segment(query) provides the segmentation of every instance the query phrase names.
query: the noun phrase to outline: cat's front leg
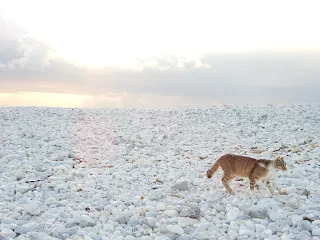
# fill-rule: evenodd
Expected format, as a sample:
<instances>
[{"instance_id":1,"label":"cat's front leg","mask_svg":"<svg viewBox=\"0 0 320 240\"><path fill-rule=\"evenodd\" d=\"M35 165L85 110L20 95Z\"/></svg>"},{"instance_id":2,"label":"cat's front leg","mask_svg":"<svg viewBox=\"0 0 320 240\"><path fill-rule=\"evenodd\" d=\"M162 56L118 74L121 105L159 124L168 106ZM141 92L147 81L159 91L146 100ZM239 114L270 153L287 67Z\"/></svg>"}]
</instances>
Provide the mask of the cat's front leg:
<instances>
[{"instance_id":1,"label":"cat's front leg","mask_svg":"<svg viewBox=\"0 0 320 240\"><path fill-rule=\"evenodd\" d=\"M256 189L254 189L257 179L258 178L251 176L249 176L250 184L250 194L253 195L254 194L254 190Z\"/></svg>"},{"instance_id":2,"label":"cat's front leg","mask_svg":"<svg viewBox=\"0 0 320 240\"><path fill-rule=\"evenodd\" d=\"M274 193L273 187L270 181L271 180L266 180L268 181L264 181L264 183L268 190L271 195L275 194Z\"/></svg>"}]
</instances>

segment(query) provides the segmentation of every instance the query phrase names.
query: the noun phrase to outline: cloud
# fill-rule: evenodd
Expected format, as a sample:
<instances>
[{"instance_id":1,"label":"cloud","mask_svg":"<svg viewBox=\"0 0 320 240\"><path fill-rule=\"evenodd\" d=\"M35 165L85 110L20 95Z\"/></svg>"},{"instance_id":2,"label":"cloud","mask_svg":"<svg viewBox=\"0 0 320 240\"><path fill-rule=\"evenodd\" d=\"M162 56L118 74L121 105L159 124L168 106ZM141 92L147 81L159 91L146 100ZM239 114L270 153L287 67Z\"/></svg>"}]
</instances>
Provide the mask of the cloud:
<instances>
[{"instance_id":1,"label":"cloud","mask_svg":"<svg viewBox=\"0 0 320 240\"><path fill-rule=\"evenodd\" d=\"M203 57L199 55L189 55L185 56L167 56L160 58L154 58L150 59L142 60L135 66L134 65L133 70L137 70L142 71L148 69L160 70L164 71L173 69L180 70L188 70L200 68L200 69L207 68L211 68L211 66L207 63L203 61Z\"/></svg>"},{"instance_id":2,"label":"cloud","mask_svg":"<svg viewBox=\"0 0 320 240\"><path fill-rule=\"evenodd\" d=\"M12 71L16 70L37 71L44 71L50 64L50 60L52 57L52 49L48 46L42 42L36 40L27 35L28 33L12 22L4 19L0 16L0 33L1 31L0 40L0 71Z\"/></svg>"},{"instance_id":3,"label":"cloud","mask_svg":"<svg viewBox=\"0 0 320 240\"><path fill-rule=\"evenodd\" d=\"M320 52L295 51L287 52L276 51L227 54L172 55L168 56L140 59L133 67L127 68L110 67L92 68L81 66L57 57L51 47L44 43L33 38L13 24L5 21L0 16L0 30L6 34L0 34L0 92L4 93L17 94L10 98L6 97L6 103L2 98L2 105L10 103L26 102L30 103L27 97L21 97L21 92L39 92L48 93L52 97L51 93L70 94L79 94L86 97L77 100L77 106L98 107L154 107L189 106L204 105L216 103L225 104L251 104L309 102L320 101L320 80ZM33 104L39 104L32 98Z\"/></svg>"},{"instance_id":4,"label":"cloud","mask_svg":"<svg viewBox=\"0 0 320 240\"><path fill-rule=\"evenodd\" d=\"M8 58L7 63L0 63L0 71L13 71L17 70L34 71L43 71L50 66L51 55L52 51L50 47L41 42L35 40L29 37L22 37L19 41L17 46L15 50L16 54L15 53L15 58L9 59Z\"/></svg>"},{"instance_id":5,"label":"cloud","mask_svg":"<svg viewBox=\"0 0 320 240\"><path fill-rule=\"evenodd\" d=\"M0 64L3 65L7 64L9 61L15 58L19 57L18 47L19 43L19 40L26 32L13 22L3 19L0 14Z\"/></svg>"}]
</instances>

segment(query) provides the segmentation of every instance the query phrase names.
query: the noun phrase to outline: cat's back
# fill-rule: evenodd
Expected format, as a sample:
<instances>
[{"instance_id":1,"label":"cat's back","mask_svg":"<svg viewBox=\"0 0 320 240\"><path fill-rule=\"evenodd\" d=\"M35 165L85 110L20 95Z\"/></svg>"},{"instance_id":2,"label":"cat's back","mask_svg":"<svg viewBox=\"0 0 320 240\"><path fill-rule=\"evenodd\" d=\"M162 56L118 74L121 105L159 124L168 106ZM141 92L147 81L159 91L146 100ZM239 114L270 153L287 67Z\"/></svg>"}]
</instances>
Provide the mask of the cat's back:
<instances>
[{"instance_id":1,"label":"cat's back","mask_svg":"<svg viewBox=\"0 0 320 240\"><path fill-rule=\"evenodd\" d=\"M250 171L255 167L257 163L257 159L245 156L230 154L225 154L227 155L223 155L219 160L218 159L220 167L225 171L227 171L235 175L246 177L249 176Z\"/></svg>"}]
</instances>

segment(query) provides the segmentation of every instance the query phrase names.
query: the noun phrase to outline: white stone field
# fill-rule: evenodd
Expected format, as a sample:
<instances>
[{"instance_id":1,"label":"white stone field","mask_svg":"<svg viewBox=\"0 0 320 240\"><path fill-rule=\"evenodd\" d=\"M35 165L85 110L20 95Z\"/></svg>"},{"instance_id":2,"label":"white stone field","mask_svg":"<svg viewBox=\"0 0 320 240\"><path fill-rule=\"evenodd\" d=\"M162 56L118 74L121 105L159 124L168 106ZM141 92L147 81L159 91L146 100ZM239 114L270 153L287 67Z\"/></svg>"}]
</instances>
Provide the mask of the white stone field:
<instances>
[{"instance_id":1,"label":"white stone field","mask_svg":"<svg viewBox=\"0 0 320 240\"><path fill-rule=\"evenodd\" d=\"M128 240L139 239L143 240L234 239L320 239L320 104L305 104L301 105L242 107L228 106L164 110L74 109L46 108L0 108L0 239L30 239L34 240L61 239ZM228 195L220 182L221 169L210 180L205 177L206 170L220 156L226 153L241 154L258 158L272 159L278 155L283 155L288 167L288 172L277 172L272 181L278 191L272 197L260 183L255 195L249 195L247 179L234 179L230 185L235 189L236 195Z\"/></svg>"}]
</instances>

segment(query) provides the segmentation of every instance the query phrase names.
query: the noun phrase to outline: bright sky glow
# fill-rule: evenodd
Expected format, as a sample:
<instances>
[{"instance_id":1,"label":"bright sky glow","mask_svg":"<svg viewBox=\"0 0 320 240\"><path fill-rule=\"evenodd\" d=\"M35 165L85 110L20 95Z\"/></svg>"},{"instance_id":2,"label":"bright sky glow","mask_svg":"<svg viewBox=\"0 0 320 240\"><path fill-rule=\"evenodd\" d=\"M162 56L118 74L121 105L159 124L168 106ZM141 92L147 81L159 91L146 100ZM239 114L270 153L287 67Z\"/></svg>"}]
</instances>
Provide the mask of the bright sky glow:
<instances>
[{"instance_id":1,"label":"bright sky glow","mask_svg":"<svg viewBox=\"0 0 320 240\"><path fill-rule=\"evenodd\" d=\"M320 1L271 0L265 1L248 0L236 1L227 0L193 1L138 1L127 1L119 0L105 1L89 0L77 1L71 0L65 1L31 0L27 1L19 0L0 1L0 12L3 17L13 20L29 31L32 37L43 41L52 46L58 56L68 59L76 63L95 67L108 65L122 67L135 65L139 59L143 59L160 56L173 55L185 56L199 54L221 52L238 52L259 50L282 49L304 50L309 49L320 49L320 31L318 30L320 21Z\"/></svg>"}]
</instances>

